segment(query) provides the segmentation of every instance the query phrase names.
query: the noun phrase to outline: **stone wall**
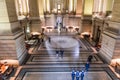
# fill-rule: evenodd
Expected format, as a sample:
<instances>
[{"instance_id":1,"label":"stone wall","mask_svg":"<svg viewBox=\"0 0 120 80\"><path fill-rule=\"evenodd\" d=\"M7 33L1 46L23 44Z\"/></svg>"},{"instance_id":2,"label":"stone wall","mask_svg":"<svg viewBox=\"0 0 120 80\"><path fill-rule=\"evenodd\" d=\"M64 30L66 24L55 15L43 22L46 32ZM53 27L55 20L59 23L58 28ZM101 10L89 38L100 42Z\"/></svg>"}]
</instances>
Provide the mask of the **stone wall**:
<instances>
[{"instance_id":1,"label":"stone wall","mask_svg":"<svg viewBox=\"0 0 120 80\"><path fill-rule=\"evenodd\" d=\"M116 42L115 49L113 53L115 53L113 55L113 59L120 59L120 39L117 39Z\"/></svg>"},{"instance_id":2,"label":"stone wall","mask_svg":"<svg viewBox=\"0 0 120 80\"><path fill-rule=\"evenodd\" d=\"M102 40L100 52L99 55L100 53L100 57L101 55L103 59L108 63L110 63L114 53L114 49L116 42L115 38L112 37L106 34L102 34Z\"/></svg>"},{"instance_id":3,"label":"stone wall","mask_svg":"<svg viewBox=\"0 0 120 80\"><path fill-rule=\"evenodd\" d=\"M24 41L24 36L23 32L21 32L13 36L12 35L10 36L3 36L3 39L0 39L0 56L1 60L10 60L8 59L14 60L18 60L20 65L25 58L27 54L27 52Z\"/></svg>"},{"instance_id":4,"label":"stone wall","mask_svg":"<svg viewBox=\"0 0 120 80\"><path fill-rule=\"evenodd\" d=\"M19 64L21 64L25 58L27 54L27 51L25 45L25 41L24 43L25 40L24 39L25 37L23 33L20 33L20 36L16 38L15 43L16 47L17 59L19 60Z\"/></svg>"},{"instance_id":5,"label":"stone wall","mask_svg":"<svg viewBox=\"0 0 120 80\"><path fill-rule=\"evenodd\" d=\"M17 56L16 51L15 41L13 40L8 39L6 40L0 40L0 55L1 59L17 59L16 56Z\"/></svg>"},{"instance_id":6,"label":"stone wall","mask_svg":"<svg viewBox=\"0 0 120 80\"><path fill-rule=\"evenodd\" d=\"M120 26L119 28L120 23L116 22L109 21L107 22L108 26L105 30L102 35L102 44L100 45L102 45L100 50L100 54L104 60L108 63L109 63L113 60L111 59L116 59L120 58L120 53L119 55L120 51Z\"/></svg>"},{"instance_id":7,"label":"stone wall","mask_svg":"<svg viewBox=\"0 0 120 80\"><path fill-rule=\"evenodd\" d=\"M31 32L40 32L41 30L41 21L39 20L32 20L30 26Z\"/></svg>"}]
</instances>

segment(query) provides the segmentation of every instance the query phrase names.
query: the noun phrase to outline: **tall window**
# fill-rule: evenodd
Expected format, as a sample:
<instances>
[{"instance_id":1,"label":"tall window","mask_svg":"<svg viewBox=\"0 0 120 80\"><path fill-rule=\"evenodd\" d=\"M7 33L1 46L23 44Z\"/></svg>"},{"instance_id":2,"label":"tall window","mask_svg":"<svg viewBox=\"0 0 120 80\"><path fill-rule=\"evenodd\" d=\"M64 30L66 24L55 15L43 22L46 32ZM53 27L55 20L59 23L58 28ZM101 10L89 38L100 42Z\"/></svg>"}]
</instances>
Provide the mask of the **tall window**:
<instances>
[{"instance_id":1,"label":"tall window","mask_svg":"<svg viewBox=\"0 0 120 80\"><path fill-rule=\"evenodd\" d=\"M21 15L26 16L29 14L29 6L28 1L30 0L15 0L16 2L17 12L18 16L23 16Z\"/></svg>"}]
</instances>

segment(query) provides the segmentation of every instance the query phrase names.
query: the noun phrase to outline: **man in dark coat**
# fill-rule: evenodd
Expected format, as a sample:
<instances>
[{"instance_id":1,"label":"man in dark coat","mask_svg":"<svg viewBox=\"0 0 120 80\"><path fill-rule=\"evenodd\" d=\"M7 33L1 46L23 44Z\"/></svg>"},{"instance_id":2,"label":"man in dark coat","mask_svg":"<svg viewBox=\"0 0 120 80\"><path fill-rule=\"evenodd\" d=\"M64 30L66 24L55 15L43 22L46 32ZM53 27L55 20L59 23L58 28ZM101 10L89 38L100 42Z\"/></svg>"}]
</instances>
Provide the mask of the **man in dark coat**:
<instances>
[{"instance_id":1,"label":"man in dark coat","mask_svg":"<svg viewBox=\"0 0 120 80\"><path fill-rule=\"evenodd\" d=\"M91 55L89 55L87 61L87 62L91 63L93 58L93 56Z\"/></svg>"}]
</instances>

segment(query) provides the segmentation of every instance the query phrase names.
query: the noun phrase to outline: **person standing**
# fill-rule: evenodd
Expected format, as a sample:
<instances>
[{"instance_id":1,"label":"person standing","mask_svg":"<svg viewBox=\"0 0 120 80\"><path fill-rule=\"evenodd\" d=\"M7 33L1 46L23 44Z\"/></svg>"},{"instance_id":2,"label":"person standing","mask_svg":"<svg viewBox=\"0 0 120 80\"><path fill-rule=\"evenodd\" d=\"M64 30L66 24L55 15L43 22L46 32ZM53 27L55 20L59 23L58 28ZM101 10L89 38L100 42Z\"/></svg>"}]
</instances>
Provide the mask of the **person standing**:
<instances>
[{"instance_id":1,"label":"person standing","mask_svg":"<svg viewBox=\"0 0 120 80\"><path fill-rule=\"evenodd\" d=\"M85 79L84 78L84 71L82 69L81 76L81 80Z\"/></svg>"},{"instance_id":2,"label":"person standing","mask_svg":"<svg viewBox=\"0 0 120 80\"><path fill-rule=\"evenodd\" d=\"M79 80L80 74L78 70L76 73L76 80Z\"/></svg>"},{"instance_id":3,"label":"person standing","mask_svg":"<svg viewBox=\"0 0 120 80\"><path fill-rule=\"evenodd\" d=\"M75 69L74 71L73 69L71 74L72 80L76 79L75 78L75 73L76 75Z\"/></svg>"}]
</instances>

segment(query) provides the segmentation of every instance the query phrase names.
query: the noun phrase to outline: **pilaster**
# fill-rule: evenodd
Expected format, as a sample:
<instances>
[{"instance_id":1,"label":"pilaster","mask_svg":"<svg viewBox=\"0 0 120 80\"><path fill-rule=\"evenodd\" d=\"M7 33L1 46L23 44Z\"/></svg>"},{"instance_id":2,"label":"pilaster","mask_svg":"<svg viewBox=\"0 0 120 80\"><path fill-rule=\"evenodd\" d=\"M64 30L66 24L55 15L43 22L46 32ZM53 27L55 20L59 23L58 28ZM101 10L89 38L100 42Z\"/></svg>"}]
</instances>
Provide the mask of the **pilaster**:
<instances>
[{"instance_id":1,"label":"pilaster","mask_svg":"<svg viewBox=\"0 0 120 80\"><path fill-rule=\"evenodd\" d=\"M19 23L17 19L16 11L15 6L15 1L13 0L0 0L0 7L1 5L0 10L1 14L0 15L1 19L0 17L0 27L1 25L0 30L0 56L2 60L7 60L9 64L9 59L14 60L16 63L16 61L18 62L17 65L21 64L25 57L26 57L27 53L25 46L24 39L24 35ZM14 64L16 64L15 62Z\"/></svg>"}]
</instances>

